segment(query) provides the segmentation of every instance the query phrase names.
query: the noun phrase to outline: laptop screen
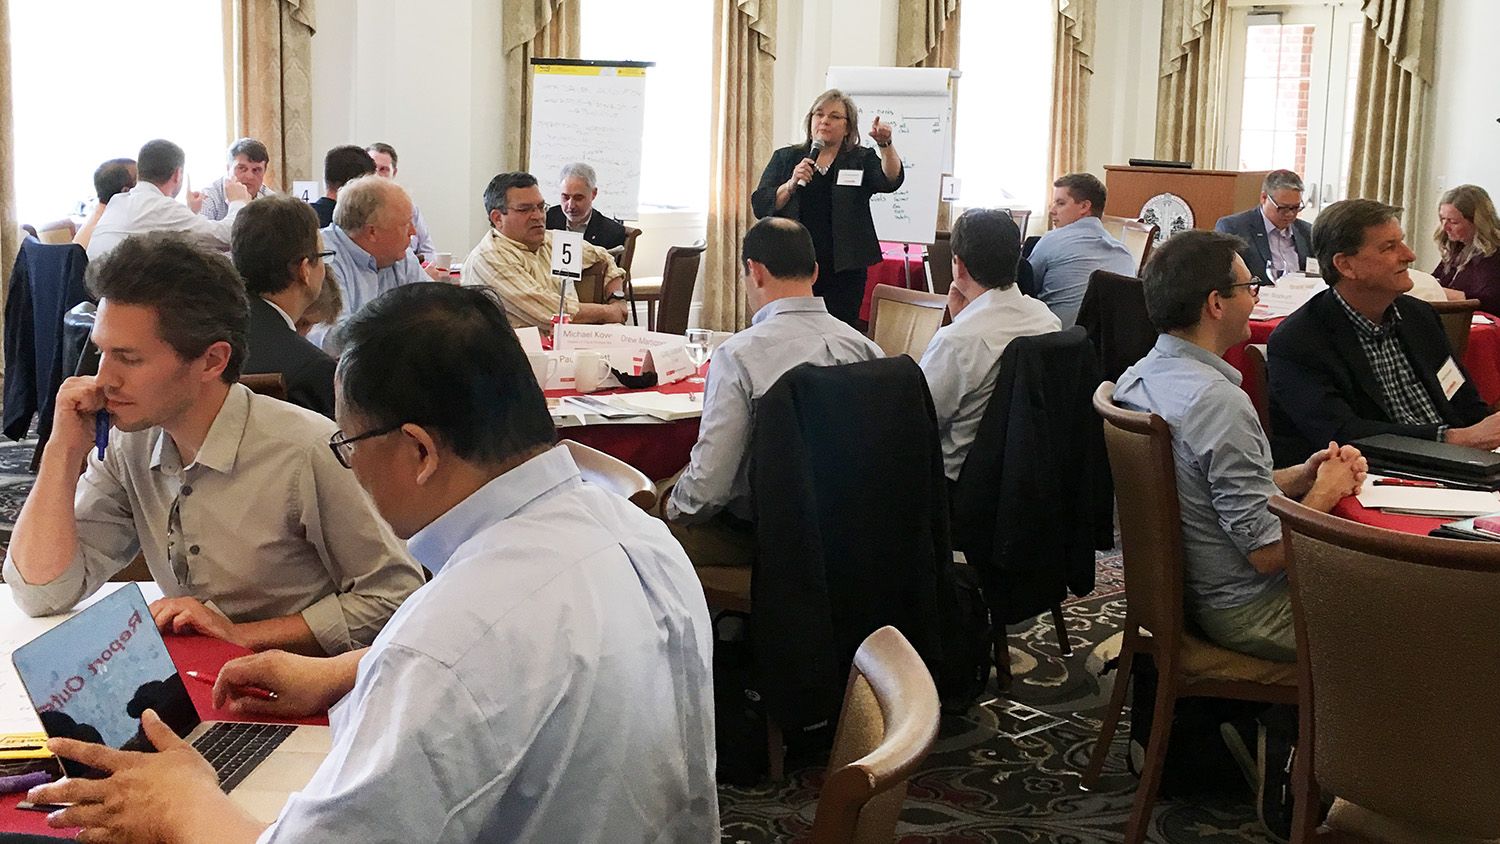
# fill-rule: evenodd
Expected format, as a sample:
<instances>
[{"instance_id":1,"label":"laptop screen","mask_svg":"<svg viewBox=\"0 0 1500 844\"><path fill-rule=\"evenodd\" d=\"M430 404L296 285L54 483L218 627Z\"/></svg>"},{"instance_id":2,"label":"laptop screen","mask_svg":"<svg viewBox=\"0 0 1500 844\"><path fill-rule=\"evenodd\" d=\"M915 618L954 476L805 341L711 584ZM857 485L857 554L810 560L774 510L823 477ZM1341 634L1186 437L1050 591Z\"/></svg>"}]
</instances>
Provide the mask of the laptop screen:
<instances>
[{"instance_id":1,"label":"laptop screen","mask_svg":"<svg viewBox=\"0 0 1500 844\"><path fill-rule=\"evenodd\" d=\"M13 663L49 736L74 738L132 750L153 750L140 728L139 717L145 709L151 708L180 735L187 735L199 722L199 717L151 616L139 586L131 582L13 652ZM70 775L87 775L75 765L67 765Z\"/></svg>"}]
</instances>

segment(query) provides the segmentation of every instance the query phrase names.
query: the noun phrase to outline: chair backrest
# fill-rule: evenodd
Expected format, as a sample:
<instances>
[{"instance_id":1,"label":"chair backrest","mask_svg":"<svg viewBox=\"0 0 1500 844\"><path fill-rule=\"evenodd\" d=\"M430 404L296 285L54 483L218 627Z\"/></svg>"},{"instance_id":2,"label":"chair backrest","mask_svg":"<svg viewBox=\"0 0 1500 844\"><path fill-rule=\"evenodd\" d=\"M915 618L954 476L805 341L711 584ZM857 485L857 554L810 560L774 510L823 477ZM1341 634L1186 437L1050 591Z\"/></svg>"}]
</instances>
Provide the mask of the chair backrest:
<instances>
[{"instance_id":1,"label":"chair backrest","mask_svg":"<svg viewBox=\"0 0 1500 844\"><path fill-rule=\"evenodd\" d=\"M1481 300L1473 299L1434 301L1430 303L1438 313L1449 342L1451 353L1455 360L1461 361L1467 349L1472 323L1473 314L1482 306Z\"/></svg>"},{"instance_id":2,"label":"chair backrest","mask_svg":"<svg viewBox=\"0 0 1500 844\"><path fill-rule=\"evenodd\" d=\"M1292 598L1298 642L1302 705L1309 712L1315 776L1329 791L1368 810L1425 830L1488 840L1500 838L1500 805L1495 789L1500 780L1500 701L1493 678L1500 654L1500 544L1435 538L1380 529L1319 512L1277 495L1269 506L1283 524L1283 541L1288 543Z\"/></svg>"},{"instance_id":3,"label":"chair backrest","mask_svg":"<svg viewBox=\"0 0 1500 844\"><path fill-rule=\"evenodd\" d=\"M1267 367L1267 346L1263 344L1249 344L1246 348L1246 361L1248 369L1244 374L1243 387L1251 399L1264 432L1269 439L1271 432L1271 418L1269 406Z\"/></svg>"},{"instance_id":4,"label":"chair backrest","mask_svg":"<svg viewBox=\"0 0 1500 844\"><path fill-rule=\"evenodd\" d=\"M1122 408L1113 402L1114 382L1106 381L1094 392L1093 405L1104 421L1104 435L1115 486L1123 558L1128 620L1152 633L1166 649L1173 646L1183 630L1184 569L1181 519L1170 430L1161 416Z\"/></svg>"},{"instance_id":5,"label":"chair backrest","mask_svg":"<svg viewBox=\"0 0 1500 844\"><path fill-rule=\"evenodd\" d=\"M814 844L889 844L894 838L895 826L906 795L906 780L924 761L937 736L940 719L939 697L932 678L917 652L895 627L885 626L870 634L855 653L827 774L818 800L810 841Z\"/></svg>"},{"instance_id":6,"label":"chair backrest","mask_svg":"<svg viewBox=\"0 0 1500 844\"><path fill-rule=\"evenodd\" d=\"M71 243L77 232L77 226L71 219L66 218L59 220L55 220L37 227L37 237L41 242L49 244L64 244Z\"/></svg>"},{"instance_id":7,"label":"chair backrest","mask_svg":"<svg viewBox=\"0 0 1500 844\"><path fill-rule=\"evenodd\" d=\"M657 501L655 486L644 473L627 463L604 452L578 442L564 439L560 442L568 449L585 480L614 492L647 512L651 512Z\"/></svg>"},{"instance_id":8,"label":"chair backrest","mask_svg":"<svg viewBox=\"0 0 1500 844\"><path fill-rule=\"evenodd\" d=\"M889 356L905 354L919 360L936 332L941 327L946 312L947 296L882 284L877 284L872 292L867 335Z\"/></svg>"},{"instance_id":9,"label":"chair backrest","mask_svg":"<svg viewBox=\"0 0 1500 844\"><path fill-rule=\"evenodd\" d=\"M1100 218L1101 223L1107 232L1117 240L1123 241L1124 236L1125 224L1137 221L1132 218L1110 215L1102 215Z\"/></svg>"},{"instance_id":10,"label":"chair backrest","mask_svg":"<svg viewBox=\"0 0 1500 844\"><path fill-rule=\"evenodd\" d=\"M1123 224L1121 234L1118 238L1136 260L1136 268L1138 277L1150 256L1159 229L1156 225L1130 220Z\"/></svg>"},{"instance_id":11,"label":"chair backrest","mask_svg":"<svg viewBox=\"0 0 1500 844\"><path fill-rule=\"evenodd\" d=\"M1027 236L1027 231L1032 214L1032 210L1006 209L1019 230L1021 241L1024 242Z\"/></svg>"},{"instance_id":12,"label":"chair backrest","mask_svg":"<svg viewBox=\"0 0 1500 844\"><path fill-rule=\"evenodd\" d=\"M602 260L585 268L581 273L581 277L574 282L575 291L580 303L591 304L602 304L606 265Z\"/></svg>"},{"instance_id":13,"label":"chair backrest","mask_svg":"<svg viewBox=\"0 0 1500 844\"><path fill-rule=\"evenodd\" d=\"M932 244L927 247L925 268L931 292L940 295L946 296L952 282L952 266L951 233L947 231L938 231Z\"/></svg>"},{"instance_id":14,"label":"chair backrest","mask_svg":"<svg viewBox=\"0 0 1500 844\"><path fill-rule=\"evenodd\" d=\"M1077 318L1077 324L1084 327L1099 354L1103 376L1109 380L1117 380L1126 368L1138 361L1154 346L1158 333L1152 325L1146 307L1143 284L1140 279L1097 269L1091 275Z\"/></svg>"},{"instance_id":15,"label":"chair backrest","mask_svg":"<svg viewBox=\"0 0 1500 844\"><path fill-rule=\"evenodd\" d=\"M642 230L635 227L625 226L626 237L622 254L616 263L629 274L636 248L638 237L642 234Z\"/></svg>"},{"instance_id":16,"label":"chair backrest","mask_svg":"<svg viewBox=\"0 0 1500 844\"><path fill-rule=\"evenodd\" d=\"M669 248L665 259L656 328L659 333L684 334L687 329L693 292L705 246L699 243L691 246L676 246Z\"/></svg>"},{"instance_id":17,"label":"chair backrest","mask_svg":"<svg viewBox=\"0 0 1500 844\"><path fill-rule=\"evenodd\" d=\"M27 223L23 223L19 226L23 237L28 236L39 239L37 229L32 225Z\"/></svg>"},{"instance_id":18,"label":"chair backrest","mask_svg":"<svg viewBox=\"0 0 1500 844\"><path fill-rule=\"evenodd\" d=\"M261 374L243 374L239 379L241 383L255 393L284 401L288 400L284 376L280 373L263 373Z\"/></svg>"}]
</instances>

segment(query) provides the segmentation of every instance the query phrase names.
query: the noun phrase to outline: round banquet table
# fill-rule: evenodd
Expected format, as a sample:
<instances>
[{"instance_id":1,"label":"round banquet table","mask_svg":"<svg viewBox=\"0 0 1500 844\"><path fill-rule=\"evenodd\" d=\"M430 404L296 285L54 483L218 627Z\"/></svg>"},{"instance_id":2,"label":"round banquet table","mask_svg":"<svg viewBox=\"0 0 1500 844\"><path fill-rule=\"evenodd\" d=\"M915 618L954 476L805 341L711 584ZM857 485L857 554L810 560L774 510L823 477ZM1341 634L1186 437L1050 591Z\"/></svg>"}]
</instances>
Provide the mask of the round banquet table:
<instances>
[{"instance_id":1,"label":"round banquet table","mask_svg":"<svg viewBox=\"0 0 1500 844\"><path fill-rule=\"evenodd\" d=\"M1426 535L1436 528L1444 524L1461 520L1456 517L1432 517L1390 513L1363 507L1353 495L1341 500L1330 513L1364 524L1410 534Z\"/></svg>"},{"instance_id":2,"label":"round banquet table","mask_svg":"<svg viewBox=\"0 0 1500 844\"><path fill-rule=\"evenodd\" d=\"M923 249L920 245L907 250L905 244L882 242L882 261L868 268L866 287L858 318L867 322L869 318L870 303L875 286L879 284L888 284L896 287L923 290L927 289L923 259ZM910 270L910 285L908 285L906 268Z\"/></svg>"},{"instance_id":3,"label":"round banquet table","mask_svg":"<svg viewBox=\"0 0 1500 844\"><path fill-rule=\"evenodd\" d=\"M654 421L604 422L580 425L558 425L558 439L570 439L607 453L637 468L655 482L668 478L686 466L692 448L698 437L700 419L696 417L669 421ZM686 380L650 389L668 394L701 393L706 386L701 380ZM544 391L547 398L556 398L579 393L566 389ZM598 391L594 395L632 392L624 389Z\"/></svg>"},{"instance_id":4,"label":"round banquet table","mask_svg":"<svg viewBox=\"0 0 1500 844\"><path fill-rule=\"evenodd\" d=\"M1484 402L1492 407L1500 398L1500 327L1489 314L1480 314L1491 321L1471 326L1468 345L1462 362ZM1243 375L1249 372L1246 344L1266 344L1273 330L1281 323L1281 318L1250 321L1251 340L1231 348L1223 357ZM1265 397L1252 395L1258 407L1264 406ZM1244 383L1248 393L1250 382L1247 378Z\"/></svg>"}]
</instances>

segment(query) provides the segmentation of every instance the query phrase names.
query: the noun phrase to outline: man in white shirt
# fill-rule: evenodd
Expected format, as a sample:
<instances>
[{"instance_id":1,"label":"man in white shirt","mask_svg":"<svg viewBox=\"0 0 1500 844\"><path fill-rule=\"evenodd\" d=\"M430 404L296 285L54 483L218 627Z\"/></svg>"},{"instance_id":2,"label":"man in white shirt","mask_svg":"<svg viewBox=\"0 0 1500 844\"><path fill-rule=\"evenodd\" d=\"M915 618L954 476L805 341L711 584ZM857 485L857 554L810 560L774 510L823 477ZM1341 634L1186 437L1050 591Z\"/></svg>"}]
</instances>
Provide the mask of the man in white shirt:
<instances>
[{"instance_id":1,"label":"man in white shirt","mask_svg":"<svg viewBox=\"0 0 1500 844\"><path fill-rule=\"evenodd\" d=\"M829 366L866 361L884 356L878 345L829 313L822 299L811 294L817 268L812 237L800 223L787 218L764 217L747 231L742 249L747 297L754 314L751 327L733 335L716 349L706 388L699 438L692 450L690 460L673 487L665 512L673 531L697 565L750 565L753 558L752 508L748 466L754 401L768 391L785 372L802 363Z\"/></svg>"},{"instance_id":2,"label":"man in white shirt","mask_svg":"<svg viewBox=\"0 0 1500 844\"><path fill-rule=\"evenodd\" d=\"M951 324L937 330L920 363L929 384L940 429L946 476L956 482L991 397L999 374L1001 356L1011 339L1060 330L1060 321L1044 303L1021 294L1015 283L1020 250L1020 233L1007 212L990 209L969 209L952 225L952 281L947 298Z\"/></svg>"},{"instance_id":3,"label":"man in white shirt","mask_svg":"<svg viewBox=\"0 0 1500 844\"><path fill-rule=\"evenodd\" d=\"M223 187L228 206L224 219L210 220L196 213L201 206L201 194L190 192L187 205L174 201L183 184L184 152L177 144L157 138L144 144L137 157L138 183L127 193L113 198L96 225L87 248L89 261L96 261L130 235L156 231L181 231L196 242L217 250L228 250L234 216L251 196L244 186L232 180Z\"/></svg>"},{"instance_id":4,"label":"man in white shirt","mask_svg":"<svg viewBox=\"0 0 1500 844\"><path fill-rule=\"evenodd\" d=\"M50 822L91 826L85 833L124 839L200 840L209 829L215 842L391 841L396 842L718 842L710 627L703 591L686 557L665 527L613 493L582 481L567 449L554 445L554 428L522 349L489 290L418 284L387 293L352 319L340 372L337 449L393 528L434 573L364 654L317 660L278 653L236 660L223 667L214 693L221 706L282 717L315 712L331 703L332 751L304 789L292 796L268 829L230 803L201 757L148 712L142 724L161 753L137 754L61 740L54 747L67 758L93 759L114 775L102 780L70 780L36 793L73 803ZM249 685L276 691L276 702L244 696Z\"/></svg>"},{"instance_id":5,"label":"man in white shirt","mask_svg":"<svg viewBox=\"0 0 1500 844\"><path fill-rule=\"evenodd\" d=\"M254 138L240 138L228 150L228 162L226 175L209 184L202 192L202 203L199 213L210 220L220 220L226 217L229 209L225 191L226 183L233 181L242 184L253 199L271 195L275 192L265 185L265 178L269 161L269 153L264 144Z\"/></svg>"},{"instance_id":6,"label":"man in white shirt","mask_svg":"<svg viewBox=\"0 0 1500 844\"><path fill-rule=\"evenodd\" d=\"M414 232L410 240L410 247L419 260L429 260L436 252L428 227L419 207L414 202L411 223ZM374 142L367 147L366 151L374 163L376 175L386 178L394 179L398 171L398 155L394 147L384 142Z\"/></svg>"}]
</instances>

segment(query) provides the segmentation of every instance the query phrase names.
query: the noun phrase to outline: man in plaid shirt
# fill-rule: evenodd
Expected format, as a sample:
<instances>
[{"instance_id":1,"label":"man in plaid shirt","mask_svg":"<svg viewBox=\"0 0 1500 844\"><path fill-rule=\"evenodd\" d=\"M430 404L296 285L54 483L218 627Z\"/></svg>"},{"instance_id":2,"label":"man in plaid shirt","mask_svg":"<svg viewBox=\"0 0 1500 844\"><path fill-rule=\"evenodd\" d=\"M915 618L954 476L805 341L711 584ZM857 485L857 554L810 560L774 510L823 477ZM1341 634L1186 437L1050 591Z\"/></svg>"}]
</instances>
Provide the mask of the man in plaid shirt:
<instances>
[{"instance_id":1,"label":"man in plaid shirt","mask_svg":"<svg viewBox=\"0 0 1500 844\"><path fill-rule=\"evenodd\" d=\"M1404 241L1398 208L1362 198L1334 203L1320 212L1313 230L1312 246L1328 289L1317 294L1271 333L1268 350L1268 375L1272 416L1272 442L1277 465L1300 459L1316 446L1332 440L1347 442L1384 432L1487 449L1500 448L1500 418L1493 417L1450 348L1440 320L1431 305L1405 294L1413 286L1407 270L1416 257Z\"/></svg>"}]
</instances>

